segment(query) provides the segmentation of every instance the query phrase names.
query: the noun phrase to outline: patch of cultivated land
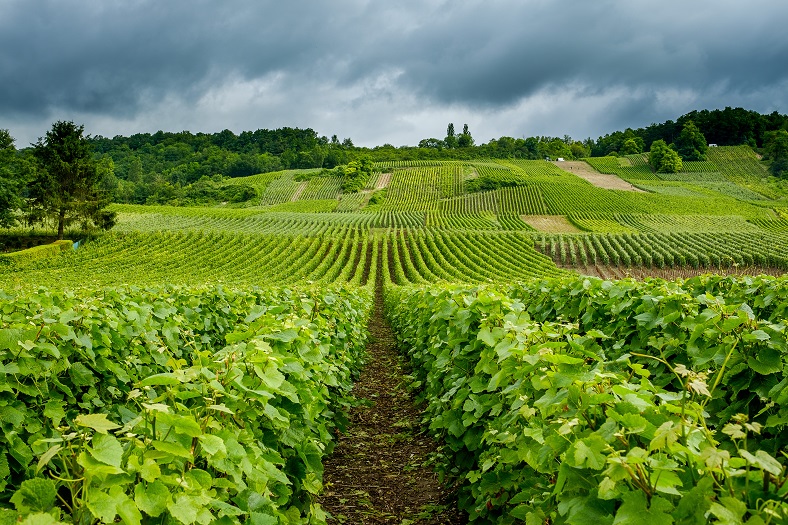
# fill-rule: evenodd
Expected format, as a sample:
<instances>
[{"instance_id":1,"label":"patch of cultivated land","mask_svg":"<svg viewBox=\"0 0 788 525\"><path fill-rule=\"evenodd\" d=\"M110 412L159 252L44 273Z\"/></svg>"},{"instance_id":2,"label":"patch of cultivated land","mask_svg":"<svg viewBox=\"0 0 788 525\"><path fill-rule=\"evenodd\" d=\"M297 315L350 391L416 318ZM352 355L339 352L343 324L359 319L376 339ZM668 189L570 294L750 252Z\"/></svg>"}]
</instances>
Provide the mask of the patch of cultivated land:
<instances>
[{"instance_id":1,"label":"patch of cultivated land","mask_svg":"<svg viewBox=\"0 0 788 525\"><path fill-rule=\"evenodd\" d=\"M555 161L554 164L563 170L582 178L594 185L601 188L606 189L629 191L645 193L644 191L614 175L600 173L584 161Z\"/></svg>"},{"instance_id":2,"label":"patch of cultivated land","mask_svg":"<svg viewBox=\"0 0 788 525\"><path fill-rule=\"evenodd\" d=\"M523 215L519 218L538 231L550 233L577 233L581 231L564 216L554 215Z\"/></svg>"}]
</instances>

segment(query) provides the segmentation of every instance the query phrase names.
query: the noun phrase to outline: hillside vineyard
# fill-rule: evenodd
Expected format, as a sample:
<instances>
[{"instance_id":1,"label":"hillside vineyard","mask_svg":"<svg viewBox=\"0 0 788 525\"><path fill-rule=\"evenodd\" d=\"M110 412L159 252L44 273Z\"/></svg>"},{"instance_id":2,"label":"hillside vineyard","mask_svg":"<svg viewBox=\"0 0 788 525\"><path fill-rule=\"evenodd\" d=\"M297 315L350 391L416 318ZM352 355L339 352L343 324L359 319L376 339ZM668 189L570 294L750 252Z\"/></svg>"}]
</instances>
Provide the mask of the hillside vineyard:
<instances>
[{"instance_id":1,"label":"hillside vineyard","mask_svg":"<svg viewBox=\"0 0 788 525\"><path fill-rule=\"evenodd\" d=\"M118 225L73 249L0 257L0 521L11 523L192 523L317 524L342 522L321 501L343 501L372 515L371 490L328 498L323 465L352 433L355 410L376 404L353 397L353 385L369 362L370 319L391 322L393 343L410 371L401 378L424 411L420 424L439 449L431 463L450 487L450 503L434 501L434 515L452 506L462 523L752 523L788 523L788 391L786 333L788 250L788 201L749 146L710 147L705 161L686 161L678 173L655 173L643 154L591 158L571 163L512 159L376 162L358 191L348 191L343 176L318 170L286 170L229 179L224 184L254 188L254 199L206 207L113 204ZM375 513L380 523L417 523L425 508L407 514ZM413 439L422 427L390 435L390 446ZM358 483L375 484L375 467ZM342 479L332 477L331 492L343 489Z\"/></svg>"}]
</instances>

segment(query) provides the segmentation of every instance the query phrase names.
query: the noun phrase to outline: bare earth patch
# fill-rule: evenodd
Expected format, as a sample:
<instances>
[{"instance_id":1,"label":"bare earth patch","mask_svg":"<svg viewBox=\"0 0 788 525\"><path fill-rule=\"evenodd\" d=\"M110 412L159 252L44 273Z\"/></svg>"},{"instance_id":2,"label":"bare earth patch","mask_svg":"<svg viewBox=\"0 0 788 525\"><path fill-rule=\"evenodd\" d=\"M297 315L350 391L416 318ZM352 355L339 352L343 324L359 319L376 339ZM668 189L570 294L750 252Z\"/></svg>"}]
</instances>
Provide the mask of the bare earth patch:
<instances>
[{"instance_id":1,"label":"bare earth patch","mask_svg":"<svg viewBox=\"0 0 788 525\"><path fill-rule=\"evenodd\" d=\"M298 186L296 190L290 200L293 202L297 201L300 197L306 188L308 183L308 181L302 181Z\"/></svg>"},{"instance_id":2,"label":"bare earth patch","mask_svg":"<svg viewBox=\"0 0 788 525\"><path fill-rule=\"evenodd\" d=\"M563 170L582 178L594 185L601 188L606 189L640 192L645 193L645 192L620 178L614 175L600 173L584 161L555 161L554 164Z\"/></svg>"},{"instance_id":3,"label":"bare earth patch","mask_svg":"<svg viewBox=\"0 0 788 525\"><path fill-rule=\"evenodd\" d=\"M565 216L551 215L521 215L521 219L536 230L549 233L573 233L582 232L568 220Z\"/></svg>"},{"instance_id":4,"label":"bare earth patch","mask_svg":"<svg viewBox=\"0 0 788 525\"><path fill-rule=\"evenodd\" d=\"M392 177L393 173L381 173L376 181L374 189L379 190L384 188L388 186Z\"/></svg>"}]
</instances>

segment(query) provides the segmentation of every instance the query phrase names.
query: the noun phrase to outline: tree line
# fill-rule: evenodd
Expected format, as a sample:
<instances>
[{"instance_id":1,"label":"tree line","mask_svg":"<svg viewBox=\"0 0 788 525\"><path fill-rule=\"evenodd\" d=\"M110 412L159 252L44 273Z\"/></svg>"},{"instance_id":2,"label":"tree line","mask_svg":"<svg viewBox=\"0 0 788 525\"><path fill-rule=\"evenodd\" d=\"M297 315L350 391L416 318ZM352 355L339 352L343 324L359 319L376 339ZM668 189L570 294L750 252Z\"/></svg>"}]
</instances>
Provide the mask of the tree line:
<instances>
[{"instance_id":1,"label":"tree line","mask_svg":"<svg viewBox=\"0 0 788 525\"><path fill-rule=\"evenodd\" d=\"M760 150L775 176L788 177L788 116L776 112L766 115L740 108L719 110L693 111L672 121L612 133L596 139L575 140L567 134L563 137L536 136L517 138L505 136L477 145L467 124L457 134L453 123L448 124L445 138L425 138L415 146L396 147L390 144L368 148L355 146L350 138L319 136L314 130L294 128L262 129L236 134L227 129L217 133L166 132L144 133L110 138L86 135L84 127L65 121L56 122L44 137L29 147L18 150L9 131L0 129L0 225L7 226L19 222L30 225L48 222L56 224L59 235L70 224L101 228L112 224L113 216L103 210L109 202L148 204L197 205L244 202L256 196L254 186L224 183L227 179L286 169L321 169L348 175L348 192L375 161L442 160L471 160L480 158L573 159L596 156L648 153L654 171L679 171L684 161L704 159L707 144L731 145L748 144Z\"/></svg>"},{"instance_id":2,"label":"tree line","mask_svg":"<svg viewBox=\"0 0 788 525\"><path fill-rule=\"evenodd\" d=\"M675 120L668 120L662 123L653 123L646 127L615 132L598 138L592 145L591 156L603 156L626 153L626 142L633 140L640 141L641 151L650 150L653 141L662 140L669 144L675 142L688 122L692 122L709 143L722 146L749 145L754 148L763 148L768 141L770 133L782 129L788 129L788 116L775 112L764 114L741 108L727 107L721 110L709 110L691 111Z\"/></svg>"}]
</instances>

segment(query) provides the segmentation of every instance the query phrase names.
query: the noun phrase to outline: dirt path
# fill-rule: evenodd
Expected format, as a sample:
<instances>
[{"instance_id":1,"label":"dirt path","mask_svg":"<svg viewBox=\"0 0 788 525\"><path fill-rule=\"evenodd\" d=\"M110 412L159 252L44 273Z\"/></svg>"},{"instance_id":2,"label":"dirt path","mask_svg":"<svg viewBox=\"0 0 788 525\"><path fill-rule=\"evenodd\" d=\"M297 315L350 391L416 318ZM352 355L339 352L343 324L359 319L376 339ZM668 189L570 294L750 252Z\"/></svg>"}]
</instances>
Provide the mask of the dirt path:
<instances>
[{"instance_id":1,"label":"dirt path","mask_svg":"<svg viewBox=\"0 0 788 525\"><path fill-rule=\"evenodd\" d=\"M369 361L354 388L354 395L365 402L351 410L348 433L341 436L333 453L326 461L324 476L325 491L320 503L332 516L328 524L458 525L468 522L462 519L433 471L425 464L437 448L435 443L420 431L420 412L403 386L405 369L399 359L393 332L383 313L382 282L378 282L374 311L369 323L371 338L367 348Z\"/></svg>"},{"instance_id":2,"label":"dirt path","mask_svg":"<svg viewBox=\"0 0 788 525\"><path fill-rule=\"evenodd\" d=\"M594 185L601 188L619 190L638 192L645 192L622 179L614 175L600 173L584 161L555 161L554 164L563 170L582 178Z\"/></svg>"},{"instance_id":3,"label":"dirt path","mask_svg":"<svg viewBox=\"0 0 788 525\"><path fill-rule=\"evenodd\" d=\"M290 200L293 202L297 201L300 197L306 188L308 183L308 181L303 181L299 183L299 184Z\"/></svg>"},{"instance_id":4,"label":"dirt path","mask_svg":"<svg viewBox=\"0 0 788 525\"><path fill-rule=\"evenodd\" d=\"M392 177L393 173L381 173L377 180L375 184L375 190L379 190L387 187Z\"/></svg>"}]
</instances>

